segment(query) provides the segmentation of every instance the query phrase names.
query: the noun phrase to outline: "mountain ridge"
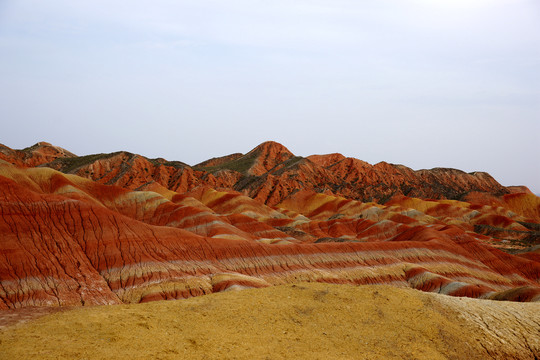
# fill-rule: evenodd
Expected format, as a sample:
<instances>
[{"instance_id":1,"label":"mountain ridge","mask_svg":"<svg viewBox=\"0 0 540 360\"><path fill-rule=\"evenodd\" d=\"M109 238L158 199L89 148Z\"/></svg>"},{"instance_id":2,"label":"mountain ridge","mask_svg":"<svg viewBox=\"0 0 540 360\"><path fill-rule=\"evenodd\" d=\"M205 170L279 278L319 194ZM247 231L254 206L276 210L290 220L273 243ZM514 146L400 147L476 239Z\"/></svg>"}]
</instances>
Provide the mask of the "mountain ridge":
<instances>
[{"instance_id":1,"label":"mountain ridge","mask_svg":"<svg viewBox=\"0 0 540 360\"><path fill-rule=\"evenodd\" d=\"M484 192L468 192L469 201L414 197L394 194L386 203L358 200L345 195L356 190L351 186L344 191L325 180L342 181L357 184L384 181L380 186L415 175L404 167L394 167L384 163L372 166L362 161L331 156L326 168L307 158L300 158L272 143L250 152L244 174L227 168L210 172L195 170L179 162L155 161L127 152L119 152L87 159L77 168L79 158L53 151L54 162L71 170L66 174L47 166L14 165L4 161L0 162L0 308L131 303L183 298L240 288L265 287L302 281L356 284L386 283L449 295L520 301L540 301L540 198L528 193L497 195ZM363 168L390 171L389 176L366 172ZM457 172L456 187L470 179ZM438 180L437 171L428 175ZM252 175L265 170L264 175Z\"/></svg>"},{"instance_id":2,"label":"mountain ridge","mask_svg":"<svg viewBox=\"0 0 540 360\"><path fill-rule=\"evenodd\" d=\"M380 162L374 165L355 158L348 158L338 153L303 157L296 156L284 146L276 142L269 141L261 144L245 154L238 153L210 159L193 166L177 161L169 161L160 158L153 159L123 151L106 154L96 154L79 157L58 154L25 163L22 155L12 156L14 152L25 153L30 149L12 150L4 146L0 157L9 162L25 166L47 166L66 173L76 174L109 185L114 184L135 189L143 189L155 182L170 190L184 192L199 186L209 186L239 191L268 205L276 205L292 195L293 189L305 188L320 192L326 192L363 201L385 202L397 195L441 199L464 199L472 192L487 193L497 197L518 191L531 192L525 187L504 187L487 173L478 171L467 173L457 169L441 168L414 170L405 166ZM47 143L37 143L33 148L47 148L53 146Z\"/></svg>"}]
</instances>

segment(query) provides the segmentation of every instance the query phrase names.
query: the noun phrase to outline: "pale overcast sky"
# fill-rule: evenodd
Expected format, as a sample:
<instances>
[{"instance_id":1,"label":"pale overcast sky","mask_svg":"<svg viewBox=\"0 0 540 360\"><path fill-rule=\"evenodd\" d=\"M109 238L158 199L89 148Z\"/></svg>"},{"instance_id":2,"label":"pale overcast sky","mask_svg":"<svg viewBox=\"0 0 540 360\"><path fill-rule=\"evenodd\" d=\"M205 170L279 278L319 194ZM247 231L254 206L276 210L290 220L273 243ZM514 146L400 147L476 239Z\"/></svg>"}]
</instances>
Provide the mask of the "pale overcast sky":
<instances>
[{"instance_id":1,"label":"pale overcast sky","mask_svg":"<svg viewBox=\"0 0 540 360\"><path fill-rule=\"evenodd\" d=\"M540 0L330 0L146 1L0 0L0 143L19 149L45 140L80 155L121 150L195 164L206 159L235 152L246 152L266 139L281 142L297 155L338 152L373 163L384 161L403 164L413 168L453 167L468 171L487 171L504 185L525 185L540 194Z\"/></svg>"}]
</instances>

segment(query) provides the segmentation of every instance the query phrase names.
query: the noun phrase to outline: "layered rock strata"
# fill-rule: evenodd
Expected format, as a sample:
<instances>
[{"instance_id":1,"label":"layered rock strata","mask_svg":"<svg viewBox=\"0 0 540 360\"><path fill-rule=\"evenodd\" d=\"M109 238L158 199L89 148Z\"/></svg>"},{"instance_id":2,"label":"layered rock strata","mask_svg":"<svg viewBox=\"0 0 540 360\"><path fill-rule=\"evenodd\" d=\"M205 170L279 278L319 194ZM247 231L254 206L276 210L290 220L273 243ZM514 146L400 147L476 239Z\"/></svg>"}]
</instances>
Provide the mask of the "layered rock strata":
<instances>
[{"instance_id":1,"label":"layered rock strata","mask_svg":"<svg viewBox=\"0 0 540 360\"><path fill-rule=\"evenodd\" d=\"M74 175L67 175L46 167L24 169L4 162L0 169L0 308L127 303L183 298L238 288L261 287L304 281L357 284L389 284L452 295L518 301L540 301L540 264L535 256L511 255L493 246L501 240L474 232L474 227L485 222L520 232L530 219L499 206L477 205L456 201L438 201L398 197L388 204L366 203L311 191L297 192L276 207L271 207L235 191L198 187L188 192L178 193L164 187L156 187L154 191L137 191L117 186L106 185ZM531 205L520 205L528 209L536 205L533 200ZM273 163L261 164L265 170Z\"/></svg>"}]
</instances>

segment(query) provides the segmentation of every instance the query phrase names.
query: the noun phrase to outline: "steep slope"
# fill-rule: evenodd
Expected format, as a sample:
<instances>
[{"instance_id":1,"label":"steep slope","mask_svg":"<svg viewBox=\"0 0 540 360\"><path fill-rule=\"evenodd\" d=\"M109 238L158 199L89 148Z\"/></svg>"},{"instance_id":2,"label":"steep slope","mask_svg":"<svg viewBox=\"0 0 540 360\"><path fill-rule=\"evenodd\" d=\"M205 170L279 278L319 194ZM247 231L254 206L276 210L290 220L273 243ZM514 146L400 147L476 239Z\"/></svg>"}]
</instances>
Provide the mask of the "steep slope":
<instances>
[{"instance_id":1,"label":"steep slope","mask_svg":"<svg viewBox=\"0 0 540 360\"><path fill-rule=\"evenodd\" d=\"M172 162L161 159L151 159L125 152L90 155L78 158L60 157L44 165L66 173L75 174L104 184L117 185L131 189L151 189L156 183L170 190L181 193L202 186L239 191L252 198L271 206L277 205L300 189L311 190L362 201L386 202L396 195L433 199L452 199L463 200L472 193L485 194L497 198L515 191L503 187L488 174L480 172L466 173L459 170L440 168L416 171L401 165L394 165L383 162L373 165L354 158L347 158L339 154L315 155L304 158L296 156L282 145L274 142L265 142L244 155L236 154L209 160L192 168L181 162ZM20 165L33 166L39 163L26 160L7 152L2 156L6 161Z\"/></svg>"},{"instance_id":2,"label":"steep slope","mask_svg":"<svg viewBox=\"0 0 540 360\"><path fill-rule=\"evenodd\" d=\"M225 162L213 167L203 167L199 166L202 170L213 171L217 168L222 169L227 169L239 172L246 175L253 176L261 176L294 156L285 146L275 142L269 141L259 145L245 155L236 158L231 161Z\"/></svg>"},{"instance_id":3,"label":"steep slope","mask_svg":"<svg viewBox=\"0 0 540 360\"><path fill-rule=\"evenodd\" d=\"M177 189L186 190L198 182L191 168L181 162L170 162L160 158L156 159L148 159L139 155L134 154L127 152L118 152L110 154L97 154L71 159L57 159L46 166L65 173L74 174L91 179L103 184L116 185L132 189L135 189L155 181L170 189Z\"/></svg>"},{"instance_id":4,"label":"steep slope","mask_svg":"<svg viewBox=\"0 0 540 360\"><path fill-rule=\"evenodd\" d=\"M233 154L232 154L220 157L213 158L202 162L194 166L194 168L216 167L233 161L238 159L244 156L244 154L240 153L235 153Z\"/></svg>"},{"instance_id":5,"label":"steep slope","mask_svg":"<svg viewBox=\"0 0 540 360\"><path fill-rule=\"evenodd\" d=\"M440 168L416 171L401 165L392 165L384 162L374 165L352 158L346 158L340 154L320 155L313 155L306 158L297 157L281 145L271 142L262 144L243 157L213 168L198 168L212 173L218 179L222 176L218 171L225 169L239 172L245 174L231 187L269 205L276 205L288 197L298 189L303 189L334 194L357 200L384 202L396 195L407 195L416 197L440 199L460 199L472 192L480 192L499 196L511 192L494 180L489 174L478 172L468 174L458 170Z\"/></svg>"},{"instance_id":6,"label":"steep slope","mask_svg":"<svg viewBox=\"0 0 540 360\"><path fill-rule=\"evenodd\" d=\"M36 305L56 306L146 301L189 297L239 287L262 287L304 281L357 284L389 283L453 295L527 301L540 301L540 262L501 252L455 224L421 222L430 215L399 214L392 209L314 193L290 208L273 209L238 193L202 188L190 193L164 196L154 192L128 190L120 187L103 185L74 175L65 175L49 168L20 169L5 163L0 165L0 308L12 308ZM325 203L331 204L329 215L336 211L340 216L327 218L318 208ZM379 219L362 219L354 214L369 214L382 208ZM355 241L314 241L322 238L335 238ZM298 213L305 212L311 219Z\"/></svg>"},{"instance_id":7,"label":"steep slope","mask_svg":"<svg viewBox=\"0 0 540 360\"><path fill-rule=\"evenodd\" d=\"M62 148L50 144L46 142L39 142L32 146L21 150L14 150L4 145L0 144L0 159L19 166L32 167L51 162L59 158L74 158L78 156Z\"/></svg>"}]
</instances>

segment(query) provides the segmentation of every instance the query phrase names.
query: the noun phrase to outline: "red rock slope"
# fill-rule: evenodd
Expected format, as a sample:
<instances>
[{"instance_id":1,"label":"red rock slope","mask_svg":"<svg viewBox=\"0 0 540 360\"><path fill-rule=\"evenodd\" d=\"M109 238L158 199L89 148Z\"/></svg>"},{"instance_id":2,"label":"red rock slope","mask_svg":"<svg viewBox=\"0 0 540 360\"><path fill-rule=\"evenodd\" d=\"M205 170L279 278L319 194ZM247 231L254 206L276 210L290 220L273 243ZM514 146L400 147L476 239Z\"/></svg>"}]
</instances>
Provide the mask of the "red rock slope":
<instances>
[{"instance_id":1,"label":"red rock slope","mask_svg":"<svg viewBox=\"0 0 540 360\"><path fill-rule=\"evenodd\" d=\"M462 200L472 192L498 197L515 191L503 187L488 174L480 172L466 173L459 170L440 168L416 171L401 165L394 165L383 162L373 165L354 158L346 158L340 154L314 155L304 158L296 156L282 145L274 142L266 142L244 155L234 154L225 157L212 159L193 167L180 162L170 162L163 159L148 159L142 156L124 152L90 155L81 157L61 156L47 158L50 162L32 160L29 149L43 147L38 144L28 149L17 151L4 147L3 159L19 165L34 166L40 164L67 173L79 175L104 184L121 186L132 189L152 189L155 183L175 192L182 193L202 185L238 191L268 205L276 205L286 199L299 189L311 190L362 201L386 202L396 195L425 198ZM12 151L24 155L11 156Z\"/></svg>"},{"instance_id":2,"label":"red rock slope","mask_svg":"<svg viewBox=\"0 0 540 360\"><path fill-rule=\"evenodd\" d=\"M50 144L46 142L40 142L32 146L21 150L14 150L4 145L0 144L0 159L22 167L32 167L51 162L59 158L74 158L78 156L62 148Z\"/></svg>"},{"instance_id":3,"label":"red rock slope","mask_svg":"<svg viewBox=\"0 0 540 360\"><path fill-rule=\"evenodd\" d=\"M474 218L499 214L502 210L489 206L461 210L463 205L456 201L446 213L435 205L403 199L388 205L365 203L310 191L298 192L274 208L246 196L244 192L192 186L190 192L175 192L155 183L147 184L155 191L133 191L127 180L136 165L140 173L151 162L141 157L119 153L112 157L127 159L125 169L98 167L99 159L91 163L109 180L103 182L124 183L125 187L110 186L74 175L67 175L46 167L24 169L2 162L0 168L0 309L39 305L52 306L141 302L159 299L182 298L242 287L262 287L302 281L360 284L386 283L452 295L526 301L540 301L540 263L533 257L516 256L501 251L493 246L497 239L474 232ZM278 161L260 156L269 152L264 145L235 165L248 174L245 179L265 171L277 173L295 159L285 152ZM169 183L181 180L165 170L177 167L193 175L197 173L178 163L163 162L148 170L153 174L163 174ZM521 215L505 213L509 223L504 225L517 227L525 218Z\"/></svg>"}]
</instances>

